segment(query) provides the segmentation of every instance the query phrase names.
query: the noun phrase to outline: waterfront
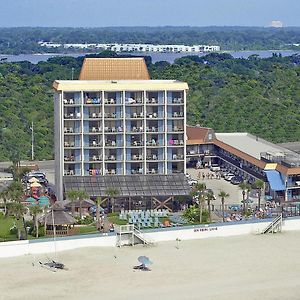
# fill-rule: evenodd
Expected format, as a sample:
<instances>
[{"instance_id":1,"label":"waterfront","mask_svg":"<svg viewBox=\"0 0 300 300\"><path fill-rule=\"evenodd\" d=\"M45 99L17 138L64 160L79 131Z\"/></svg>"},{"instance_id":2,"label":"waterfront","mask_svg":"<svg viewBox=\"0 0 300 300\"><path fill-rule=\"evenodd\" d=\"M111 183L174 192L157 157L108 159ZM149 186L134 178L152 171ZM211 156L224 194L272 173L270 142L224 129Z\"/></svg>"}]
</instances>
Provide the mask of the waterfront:
<instances>
[{"instance_id":1,"label":"waterfront","mask_svg":"<svg viewBox=\"0 0 300 300\"><path fill-rule=\"evenodd\" d=\"M299 299L300 295L298 275L300 271L299 257L300 231L277 234L263 235L247 235L243 236L180 241L177 249L177 241L161 242L154 246L146 247L141 246L117 248L111 247L101 247L85 248L58 253L57 259L65 264L69 270L54 273L36 265L40 261L54 258L54 254L42 255L28 255L20 257L0 259L1 295L3 299L58 299L62 298L67 299L97 299L101 296L107 299L208 299L220 299L224 300L240 298L246 300L263 299L267 300L282 299ZM132 267L138 264L137 258L141 255L147 255L153 263L151 272L134 271Z\"/></svg>"},{"instance_id":2,"label":"waterfront","mask_svg":"<svg viewBox=\"0 0 300 300\"><path fill-rule=\"evenodd\" d=\"M36 64L41 61L46 61L50 58L54 57L67 56L76 57L83 56L91 53L46 53L44 54L30 54L10 55L0 54L0 59L7 58L6 62L11 62L28 61L32 63ZM300 51L288 50L259 50L255 51L224 51L224 53L229 53L235 58L247 58L251 55L256 54L260 56L260 58L264 58L271 57L273 53L281 54L283 56L289 56L295 54L300 54ZM146 52L142 53L120 53L126 56L126 54L142 56L152 56L152 62L154 63L158 61L166 61L170 63L173 63L175 59L186 56L190 55L194 55L203 56L210 53L161 53Z\"/></svg>"}]
</instances>

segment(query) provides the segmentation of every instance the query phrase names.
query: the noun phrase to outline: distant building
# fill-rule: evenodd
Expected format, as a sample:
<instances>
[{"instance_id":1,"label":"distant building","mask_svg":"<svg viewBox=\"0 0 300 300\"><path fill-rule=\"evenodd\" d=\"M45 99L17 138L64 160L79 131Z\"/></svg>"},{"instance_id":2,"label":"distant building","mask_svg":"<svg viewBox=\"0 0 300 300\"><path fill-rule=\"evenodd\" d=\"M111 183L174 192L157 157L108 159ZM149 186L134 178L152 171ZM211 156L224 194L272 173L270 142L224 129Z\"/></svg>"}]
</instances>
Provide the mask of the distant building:
<instances>
[{"instance_id":1,"label":"distant building","mask_svg":"<svg viewBox=\"0 0 300 300\"><path fill-rule=\"evenodd\" d=\"M91 43L82 43L62 44L47 42L39 42L39 45L44 47L51 48L55 48L62 47L66 49L76 48L79 49L94 49L109 50L117 52L173 52L178 53L183 52L192 53L211 52L215 52L220 51L220 46L212 45L195 45L191 46L181 45L165 45L143 44L127 44L109 43L105 44Z\"/></svg>"},{"instance_id":2,"label":"distant building","mask_svg":"<svg viewBox=\"0 0 300 300\"><path fill-rule=\"evenodd\" d=\"M282 21L277 20L273 20L272 22L271 20L270 27L278 28L282 28L283 26L283 25Z\"/></svg>"}]
</instances>

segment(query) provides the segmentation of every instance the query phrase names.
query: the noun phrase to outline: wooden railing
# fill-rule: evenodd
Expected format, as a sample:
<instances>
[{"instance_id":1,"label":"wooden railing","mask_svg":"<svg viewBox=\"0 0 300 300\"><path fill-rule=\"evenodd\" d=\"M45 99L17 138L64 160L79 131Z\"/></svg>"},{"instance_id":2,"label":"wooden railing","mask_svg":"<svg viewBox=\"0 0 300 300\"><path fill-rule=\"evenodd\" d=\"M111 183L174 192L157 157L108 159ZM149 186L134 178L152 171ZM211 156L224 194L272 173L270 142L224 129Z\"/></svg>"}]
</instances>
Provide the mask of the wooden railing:
<instances>
[{"instance_id":1,"label":"wooden railing","mask_svg":"<svg viewBox=\"0 0 300 300\"><path fill-rule=\"evenodd\" d=\"M69 228L71 229L60 230L56 230L56 236L67 236L76 234L76 229L74 228ZM54 235L54 231L52 230L46 230L46 235L48 236L52 236Z\"/></svg>"}]
</instances>

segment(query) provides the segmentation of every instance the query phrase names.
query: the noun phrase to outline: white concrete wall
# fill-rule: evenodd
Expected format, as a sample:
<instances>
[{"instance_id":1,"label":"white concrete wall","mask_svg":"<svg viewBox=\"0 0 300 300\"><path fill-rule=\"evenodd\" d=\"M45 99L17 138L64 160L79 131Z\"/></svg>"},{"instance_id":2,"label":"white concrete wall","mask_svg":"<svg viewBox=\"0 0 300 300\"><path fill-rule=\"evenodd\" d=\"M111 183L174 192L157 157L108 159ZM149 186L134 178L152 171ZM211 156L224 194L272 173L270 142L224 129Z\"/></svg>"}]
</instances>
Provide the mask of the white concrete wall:
<instances>
[{"instance_id":1,"label":"white concrete wall","mask_svg":"<svg viewBox=\"0 0 300 300\"><path fill-rule=\"evenodd\" d=\"M59 237L55 243L50 239L46 241L17 241L0 243L0 257L10 257L31 254L54 253L56 243L56 251L62 251L86 247L112 247L116 245L116 238L114 235L104 236L100 236L60 239ZM164 229L159 231L149 232L145 232L144 236L155 242L170 241L175 241L177 238L181 240L200 239L204 238L233 236L249 234L258 234L271 222L264 222L250 223L251 222L243 224L230 224L222 225L218 224L209 226L198 226L186 228L174 229ZM283 221L283 231L300 230L300 218L294 218Z\"/></svg>"}]
</instances>

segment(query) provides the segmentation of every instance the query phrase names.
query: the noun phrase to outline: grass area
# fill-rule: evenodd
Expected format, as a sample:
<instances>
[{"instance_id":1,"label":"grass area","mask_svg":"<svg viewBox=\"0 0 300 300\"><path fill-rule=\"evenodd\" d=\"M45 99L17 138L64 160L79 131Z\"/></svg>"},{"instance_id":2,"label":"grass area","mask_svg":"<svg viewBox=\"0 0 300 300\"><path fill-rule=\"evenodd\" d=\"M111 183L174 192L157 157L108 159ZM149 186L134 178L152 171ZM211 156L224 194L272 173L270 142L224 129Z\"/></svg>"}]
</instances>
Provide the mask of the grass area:
<instances>
[{"instance_id":1,"label":"grass area","mask_svg":"<svg viewBox=\"0 0 300 300\"><path fill-rule=\"evenodd\" d=\"M109 215L108 213L108 218L109 222L114 224L117 225L126 225L128 222L125 220L119 220L119 213L110 213Z\"/></svg>"},{"instance_id":2,"label":"grass area","mask_svg":"<svg viewBox=\"0 0 300 300\"><path fill-rule=\"evenodd\" d=\"M84 234L97 233L99 232L96 227L95 225L84 225L86 226L82 226L76 227L77 233L78 234Z\"/></svg>"},{"instance_id":3,"label":"grass area","mask_svg":"<svg viewBox=\"0 0 300 300\"><path fill-rule=\"evenodd\" d=\"M1 212L0 215L0 241L7 241L16 240L17 238L15 234L10 234L10 229L13 225L14 223L14 219L10 217L4 217L4 216Z\"/></svg>"}]
</instances>

